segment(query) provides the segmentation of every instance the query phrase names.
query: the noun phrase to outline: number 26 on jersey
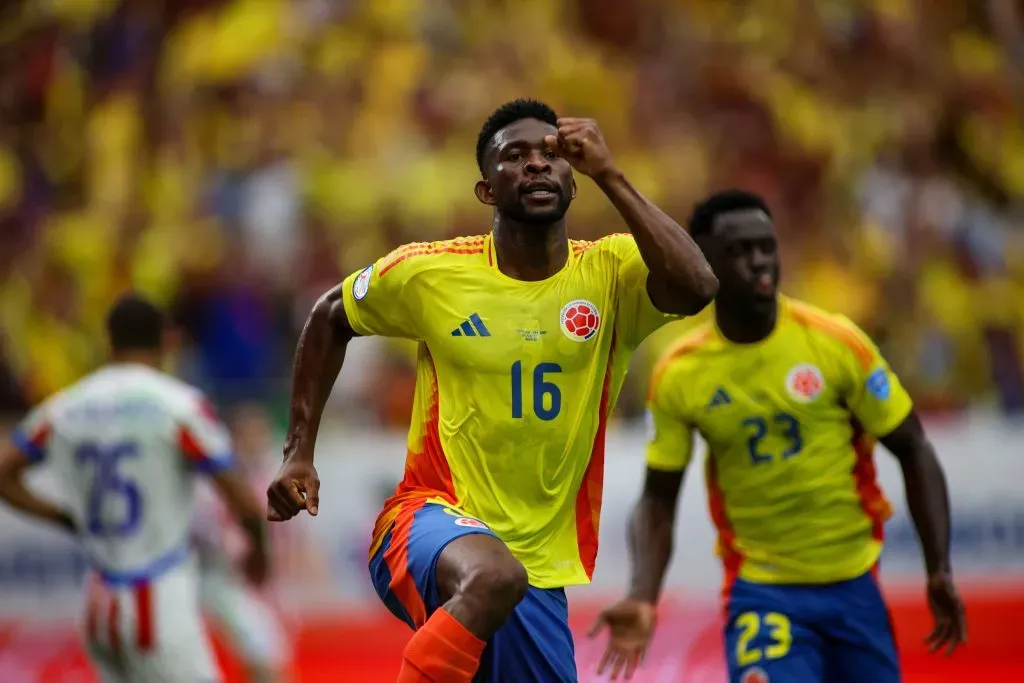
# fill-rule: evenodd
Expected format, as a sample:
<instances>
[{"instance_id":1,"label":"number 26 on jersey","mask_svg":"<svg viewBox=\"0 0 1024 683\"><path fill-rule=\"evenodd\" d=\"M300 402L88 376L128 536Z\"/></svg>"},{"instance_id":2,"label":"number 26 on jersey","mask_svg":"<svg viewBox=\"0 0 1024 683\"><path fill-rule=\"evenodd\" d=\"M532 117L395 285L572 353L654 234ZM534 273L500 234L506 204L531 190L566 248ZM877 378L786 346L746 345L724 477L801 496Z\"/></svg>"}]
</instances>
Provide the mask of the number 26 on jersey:
<instances>
[{"instance_id":1,"label":"number 26 on jersey","mask_svg":"<svg viewBox=\"0 0 1024 683\"><path fill-rule=\"evenodd\" d=\"M142 514L142 495L137 482L121 473L122 464L139 456L137 444L130 442L119 442L112 444L83 443L76 449L75 456L80 466L92 468L92 476L87 503L87 530L92 535L106 537L123 537L131 534L138 529Z\"/></svg>"}]
</instances>

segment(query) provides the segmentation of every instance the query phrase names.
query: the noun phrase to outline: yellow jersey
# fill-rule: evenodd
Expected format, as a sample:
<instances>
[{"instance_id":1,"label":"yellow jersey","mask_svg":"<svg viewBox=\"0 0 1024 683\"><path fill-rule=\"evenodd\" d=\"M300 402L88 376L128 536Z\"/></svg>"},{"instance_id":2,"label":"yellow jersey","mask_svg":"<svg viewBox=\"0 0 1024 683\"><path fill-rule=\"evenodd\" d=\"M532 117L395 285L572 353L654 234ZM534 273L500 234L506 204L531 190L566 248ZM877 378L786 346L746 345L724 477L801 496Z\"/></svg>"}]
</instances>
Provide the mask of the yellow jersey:
<instances>
[{"instance_id":1,"label":"yellow jersey","mask_svg":"<svg viewBox=\"0 0 1024 683\"><path fill-rule=\"evenodd\" d=\"M344 306L353 330L358 334L409 338L418 341L417 379L404 478L377 521L370 556L376 551L404 504L425 499L443 502L485 522L525 566L532 586L549 588L588 583L596 560L603 479L605 426L620 390L633 349L652 331L674 318L655 309L646 291L647 268L631 235L613 235L594 242L570 241L569 258L561 270L543 281L527 282L507 277L498 268L492 235L405 245L343 281Z\"/></svg>"},{"instance_id":2,"label":"yellow jersey","mask_svg":"<svg viewBox=\"0 0 1024 683\"><path fill-rule=\"evenodd\" d=\"M665 354L654 372L648 403L651 435L645 455L650 469L680 472L691 459L695 430L707 441L706 482L711 516L718 530L718 551L725 565L727 589L736 577L759 583L829 583L853 578L871 569L881 554L884 522L892 511L876 480L872 437L883 437L899 426L912 410L911 399L869 338L847 319L787 298L780 298L777 326L767 338L754 344L735 344L724 338L712 320L686 336Z\"/></svg>"}]
</instances>

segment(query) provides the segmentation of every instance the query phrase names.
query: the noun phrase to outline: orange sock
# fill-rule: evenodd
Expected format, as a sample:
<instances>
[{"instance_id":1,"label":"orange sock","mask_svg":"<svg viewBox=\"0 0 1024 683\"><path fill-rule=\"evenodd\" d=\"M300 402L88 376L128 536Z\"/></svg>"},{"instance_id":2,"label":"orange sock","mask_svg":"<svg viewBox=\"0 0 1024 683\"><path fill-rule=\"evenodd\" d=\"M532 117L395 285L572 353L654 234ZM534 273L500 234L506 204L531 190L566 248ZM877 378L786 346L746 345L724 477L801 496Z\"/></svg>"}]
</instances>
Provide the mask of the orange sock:
<instances>
[{"instance_id":1,"label":"orange sock","mask_svg":"<svg viewBox=\"0 0 1024 683\"><path fill-rule=\"evenodd\" d=\"M402 666L396 683L470 683L475 675L486 643L475 636L442 608L437 610L415 634L404 650Z\"/></svg>"}]
</instances>

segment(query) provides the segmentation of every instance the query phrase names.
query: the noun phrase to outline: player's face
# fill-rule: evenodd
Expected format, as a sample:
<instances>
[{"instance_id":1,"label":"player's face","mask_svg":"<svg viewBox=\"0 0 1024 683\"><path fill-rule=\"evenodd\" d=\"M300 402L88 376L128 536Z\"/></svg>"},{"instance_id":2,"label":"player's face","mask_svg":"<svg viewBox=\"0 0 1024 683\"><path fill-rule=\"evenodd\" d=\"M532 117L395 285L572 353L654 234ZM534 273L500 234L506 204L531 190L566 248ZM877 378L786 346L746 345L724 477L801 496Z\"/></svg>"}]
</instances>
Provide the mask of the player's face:
<instances>
[{"instance_id":1,"label":"player's face","mask_svg":"<svg viewBox=\"0 0 1024 683\"><path fill-rule=\"evenodd\" d=\"M555 127L535 119L523 119L507 126L494 136L485 159L487 179L477 185L477 196L483 202L495 206L502 215L519 222L531 225L545 226L561 219L567 211L574 195L574 181L569 163L550 150L544 142L545 136L558 134Z\"/></svg>"},{"instance_id":2,"label":"player's face","mask_svg":"<svg viewBox=\"0 0 1024 683\"><path fill-rule=\"evenodd\" d=\"M720 282L720 292L731 298L745 300L772 300L776 296L780 273L780 265L777 241L773 223L766 213L758 209L750 209L724 213L717 216L711 236L710 263Z\"/></svg>"}]
</instances>

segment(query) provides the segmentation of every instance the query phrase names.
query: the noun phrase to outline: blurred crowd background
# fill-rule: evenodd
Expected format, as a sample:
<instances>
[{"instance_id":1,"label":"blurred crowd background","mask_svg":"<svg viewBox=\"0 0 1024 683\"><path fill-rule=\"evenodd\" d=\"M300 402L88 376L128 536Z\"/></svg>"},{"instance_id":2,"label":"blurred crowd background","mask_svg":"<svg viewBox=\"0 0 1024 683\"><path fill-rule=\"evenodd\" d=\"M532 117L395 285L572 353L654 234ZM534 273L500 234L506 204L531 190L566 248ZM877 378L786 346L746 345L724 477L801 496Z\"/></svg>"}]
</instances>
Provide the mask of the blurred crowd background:
<instances>
[{"instance_id":1,"label":"blurred crowd background","mask_svg":"<svg viewBox=\"0 0 1024 683\"><path fill-rule=\"evenodd\" d=\"M228 406L255 399L283 413L295 339L314 298L340 278L404 242L486 232L491 214L474 199L474 140L482 121L501 102L519 96L543 98L564 114L596 117L620 163L640 189L684 224L695 201L714 189L739 186L761 192L773 209L784 244L784 291L852 317L874 336L923 408L940 412L987 404L1012 414L1024 410L1024 236L1020 198L1024 195L1024 3L1016 0L146 0L7 0L0 9L0 406L14 414L92 370L105 356L101 321L115 294L133 286L169 307L182 332L176 370ZM364 339L355 345L331 409L349 418L402 428L407 418L414 374L408 344ZM569 216L571 236L590 239L623 228L597 189L585 182ZM690 322L670 326L642 349L618 410L623 420L638 416L648 369L659 351Z\"/></svg>"}]
</instances>

